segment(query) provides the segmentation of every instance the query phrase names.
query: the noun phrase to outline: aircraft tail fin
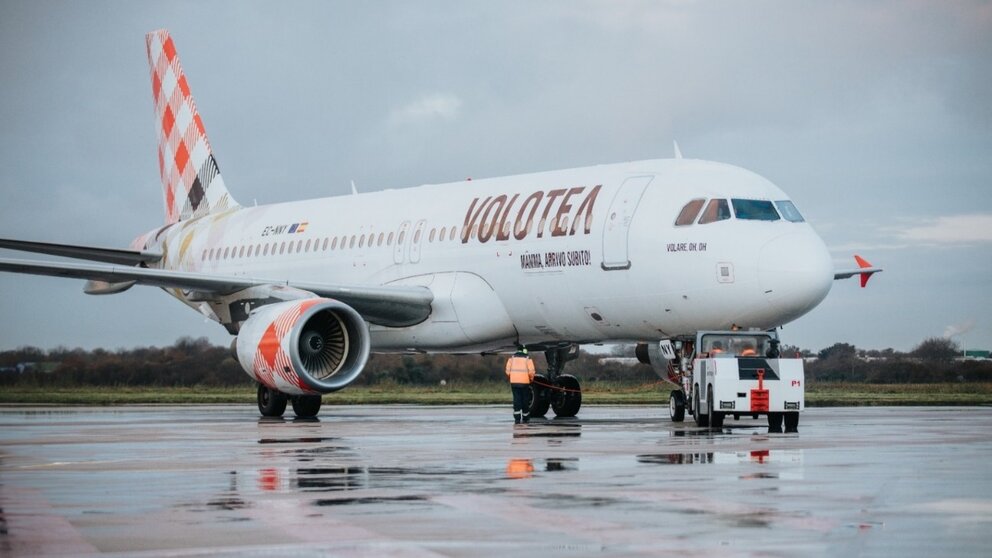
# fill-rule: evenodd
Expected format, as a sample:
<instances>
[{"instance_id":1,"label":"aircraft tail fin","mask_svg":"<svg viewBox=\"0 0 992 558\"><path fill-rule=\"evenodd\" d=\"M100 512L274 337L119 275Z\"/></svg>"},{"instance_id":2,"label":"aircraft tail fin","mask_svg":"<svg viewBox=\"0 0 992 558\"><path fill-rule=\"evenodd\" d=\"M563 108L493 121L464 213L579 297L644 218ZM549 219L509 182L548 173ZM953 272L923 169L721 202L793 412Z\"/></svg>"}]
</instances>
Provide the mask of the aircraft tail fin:
<instances>
[{"instance_id":1,"label":"aircraft tail fin","mask_svg":"<svg viewBox=\"0 0 992 558\"><path fill-rule=\"evenodd\" d=\"M164 194L166 225L239 207L226 188L210 146L203 124L192 96L173 41L168 31L163 29L146 34L146 45L150 69L158 135L158 158Z\"/></svg>"}]
</instances>

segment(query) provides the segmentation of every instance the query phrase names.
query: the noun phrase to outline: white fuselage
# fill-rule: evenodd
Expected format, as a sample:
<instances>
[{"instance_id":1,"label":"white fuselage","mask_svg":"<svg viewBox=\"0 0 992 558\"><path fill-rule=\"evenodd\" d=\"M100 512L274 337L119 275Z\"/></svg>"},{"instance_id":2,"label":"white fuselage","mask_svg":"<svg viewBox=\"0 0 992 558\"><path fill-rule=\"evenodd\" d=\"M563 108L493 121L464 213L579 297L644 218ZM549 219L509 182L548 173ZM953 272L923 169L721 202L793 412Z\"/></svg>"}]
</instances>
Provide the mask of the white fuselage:
<instances>
[{"instance_id":1,"label":"white fuselage","mask_svg":"<svg viewBox=\"0 0 992 558\"><path fill-rule=\"evenodd\" d=\"M431 316L424 323L404 328L371 327L374 351L493 351L514 345L661 339L705 329L773 328L807 313L827 295L833 278L833 265L821 239L806 222L747 220L735 217L706 224L674 225L681 209L692 199L788 200L786 194L768 180L738 167L697 160L665 159L607 165L244 208L180 223L165 229L144 247L166 253L161 268L257 278L357 285L423 285L435 293ZM222 323L226 318L179 290L169 292Z\"/></svg>"}]
</instances>

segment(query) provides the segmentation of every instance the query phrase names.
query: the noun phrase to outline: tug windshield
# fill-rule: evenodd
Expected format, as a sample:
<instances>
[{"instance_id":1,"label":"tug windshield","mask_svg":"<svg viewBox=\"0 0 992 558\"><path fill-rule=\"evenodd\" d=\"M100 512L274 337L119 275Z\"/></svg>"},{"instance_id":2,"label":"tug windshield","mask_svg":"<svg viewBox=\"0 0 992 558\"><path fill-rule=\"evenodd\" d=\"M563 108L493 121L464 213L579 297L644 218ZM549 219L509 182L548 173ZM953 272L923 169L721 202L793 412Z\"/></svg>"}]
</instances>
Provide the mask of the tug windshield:
<instances>
[{"instance_id":1,"label":"tug windshield","mask_svg":"<svg viewBox=\"0 0 992 558\"><path fill-rule=\"evenodd\" d=\"M701 352L706 353L712 357L765 356L771 347L771 337L765 334L755 333L742 333L729 334L706 334L702 338Z\"/></svg>"}]
</instances>

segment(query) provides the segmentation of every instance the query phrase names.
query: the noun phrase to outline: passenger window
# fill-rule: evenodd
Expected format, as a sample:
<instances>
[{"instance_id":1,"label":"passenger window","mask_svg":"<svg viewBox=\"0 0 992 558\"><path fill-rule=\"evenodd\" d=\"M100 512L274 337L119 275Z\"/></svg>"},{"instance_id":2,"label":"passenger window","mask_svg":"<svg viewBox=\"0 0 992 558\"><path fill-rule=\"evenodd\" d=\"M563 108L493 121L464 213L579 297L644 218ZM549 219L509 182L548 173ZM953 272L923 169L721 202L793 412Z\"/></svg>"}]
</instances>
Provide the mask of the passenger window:
<instances>
[{"instance_id":1,"label":"passenger window","mask_svg":"<svg viewBox=\"0 0 992 558\"><path fill-rule=\"evenodd\" d=\"M675 226L686 226L694 223L705 201L704 199L694 199L687 203L682 209L675 222Z\"/></svg>"},{"instance_id":2,"label":"passenger window","mask_svg":"<svg viewBox=\"0 0 992 558\"><path fill-rule=\"evenodd\" d=\"M454 241L457 233L456 231L457 227L453 226L452 226L450 230L449 242L450 241Z\"/></svg>"},{"instance_id":3,"label":"passenger window","mask_svg":"<svg viewBox=\"0 0 992 558\"><path fill-rule=\"evenodd\" d=\"M731 217L729 205L726 199L711 199L698 222L700 224L705 224L723 220L730 219Z\"/></svg>"},{"instance_id":4,"label":"passenger window","mask_svg":"<svg viewBox=\"0 0 992 558\"><path fill-rule=\"evenodd\" d=\"M383 244L385 236L384 233L380 232L377 243L377 247L381 247Z\"/></svg>"},{"instance_id":5,"label":"passenger window","mask_svg":"<svg viewBox=\"0 0 992 558\"><path fill-rule=\"evenodd\" d=\"M394 232L390 232L387 237L387 246L392 246L394 236Z\"/></svg>"},{"instance_id":6,"label":"passenger window","mask_svg":"<svg viewBox=\"0 0 992 558\"><path fill-rule=\"evenodd\" d=\"M433 227L430 232L429 238L429 242L433 243L435 239L436 233L436 231Z\"/></svg>"},{"instance_id":7,"label":"passenger window","mask_svg":"<svg viewBox=\"0 0 992 558\"><path fill-rule=\"evenodd\" d=\"M254 246L249 246L247 252L247 257L250 258L252 257Z\"/></svg>"},{"instance_id":8,"label":"passenger window","mask_svg":"<svg viewBox=\"0 0 992 558\"><path fill-rule=\"evenodd\" d=\"M792 202L788 200L775 201L775 205L776 205L783 218L791 222L804 222L804 219L798 210Z\"/></svg>"},{"instance_id":9,"label":"passenger window","mask_svg":"<svg viewBox=\"0 0 992 558\"><path fill-rule=\"evenodd\" d=\"M737 199L732 199L732 203L736 218L746 220L775 221L781 219L771 201L763 200Z\"/></svg>"},{"instance_id":10,"label":"passenger window","mask_svg":"<svg viewBox=\"0 0 992 558\"><path fill-rule=\"evenodd\" d=\"M446 227L442 227L440 230L438 240L443 242L445 240L447 229Z\"/></svg>"}]
</instances>

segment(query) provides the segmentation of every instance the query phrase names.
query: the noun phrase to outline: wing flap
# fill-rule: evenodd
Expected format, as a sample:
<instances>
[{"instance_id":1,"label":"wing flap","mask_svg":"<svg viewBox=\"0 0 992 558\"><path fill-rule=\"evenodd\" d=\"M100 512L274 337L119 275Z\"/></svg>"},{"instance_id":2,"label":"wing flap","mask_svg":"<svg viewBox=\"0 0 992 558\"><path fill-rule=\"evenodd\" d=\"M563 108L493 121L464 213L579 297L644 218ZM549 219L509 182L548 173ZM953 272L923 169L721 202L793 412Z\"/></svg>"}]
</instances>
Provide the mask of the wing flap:
<instances>
[{"instance_id":1,"label":"wing flap","mask_svg":"<svg viewBox=\"0 0 992 558\"><path fill-rule=\"evenodd\" d=\"M225 295L253 287L265 285L282 285L311 292L322 297L333 298L351 306L370 322L391 327L403 327L417 324L427 319L431 312L431 304L434 298L433 294L427 287L397 286L353 286L274 280L259 278L212 275L200 273L122 266L109 266L96 264L51 262L5 259L0 259L0 271L58 277L74 278L113 284L132 282L136 284Z\"/></svg>"},{"instance_id":2,"label":"wing flap","mask_svg":"<svg viewBox=\"0 0 992 558\"><path fill-rule=\"evenodd\" d=\"M154 252L119 249L28 241L9 239L0 239L0 248L36 253L122 265L137 265L143 263L153 263L162 260L162 254Z\"/></svg>"}]
</instances>

